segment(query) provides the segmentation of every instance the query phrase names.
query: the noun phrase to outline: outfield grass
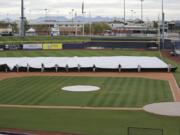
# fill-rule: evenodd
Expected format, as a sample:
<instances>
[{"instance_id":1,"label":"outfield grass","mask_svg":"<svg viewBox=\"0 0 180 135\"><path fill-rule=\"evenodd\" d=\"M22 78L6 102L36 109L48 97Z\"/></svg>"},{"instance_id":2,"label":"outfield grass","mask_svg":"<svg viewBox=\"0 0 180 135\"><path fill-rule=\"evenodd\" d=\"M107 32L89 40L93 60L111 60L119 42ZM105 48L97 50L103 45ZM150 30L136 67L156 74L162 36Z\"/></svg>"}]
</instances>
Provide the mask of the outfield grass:
<instances>
[{"instance_id":1,"label":"outfield grass","mask_svg":"<svg viewBox=\"0 0 180 135\"><path fill-rule=\"evenodd\" d=\"M25 38L19 37L0 37L0 44L19 44L23 43L21 44L26 43L73 43L86 42L90 41L90 38L86 37L78 37L62 36L53 37L49 36L31 36L29 37L23 37Z\"/></svg>"},{"instance_id":2,"label":"outfield grass","mask_svg":"<svg viewBox=\"0 0 180 135\"><path fill-rule=\"evenodd\" d=\"M164 135L180 135L180 118L171 118L152 115L144 112L138 111L106 111L84 110L66 110L50 109L52 110L46 109L10 109L0 108L0 128L19 128L29 130L55 131L79 133L85 135L127 135L127 128L130 127L151 128L164 129Z\"/></svg>"},{"instance_id":3,"label":"outfield grass","mask_svg":"<svg viewBox=\"0 0 180 135\"><path fill-rule=\"evenodd\" d=\"M12 36L10 37L0 37L0 44L9 44L32 43L64 43L73 43L86 42L91 41L91 39L90 37L76 36L57 36L53 37L49 36L32 36L21 38L23 37L16 37ZM103 37L105 36L101 37L102 36L94 38L93 37L93 41L107 41L105 40L112 41L117 41L119 40L124 41L153 41L157 40L156 38L144 37Z\"/></svg>"},{"instance_id":4,"label":"outfield grass","mask_svg":"<svg viewBox=\"0 0 180 135\"><path fill-rule=\"evenodd\" d=\"M42 56L51 57L55 56L62 57L83 56L81 57L88 56L153 56L160 57L160 55L158 51L134 51L122 50L124 51L118 50L64 50L58 51L59 50L55 51L4 51L0 52L0 57L38 57Z\"/></svg>"},{"instance_id":5,"label":"outfield grass","mask_svg":"<svg viewBox=\"0 0 180 135\"><path fill-rule=\"evenodd\" d=\"M73 106L89 106L112 107L142 107L145 105L152 103L160 102L173 101L172 95L169 86L168 82L164 81L147 79L141 78L114 78L108 77L110 78L90 77L27 77L23 78L17 78L4 80L0 81L0 104L9 104L32 105L50 105ZM65 86L70 86L73 85L92 85L97 86L101 88L101 90L96 92L70 92L62 91L61 88Z\"/></svg>"}]
</instances>

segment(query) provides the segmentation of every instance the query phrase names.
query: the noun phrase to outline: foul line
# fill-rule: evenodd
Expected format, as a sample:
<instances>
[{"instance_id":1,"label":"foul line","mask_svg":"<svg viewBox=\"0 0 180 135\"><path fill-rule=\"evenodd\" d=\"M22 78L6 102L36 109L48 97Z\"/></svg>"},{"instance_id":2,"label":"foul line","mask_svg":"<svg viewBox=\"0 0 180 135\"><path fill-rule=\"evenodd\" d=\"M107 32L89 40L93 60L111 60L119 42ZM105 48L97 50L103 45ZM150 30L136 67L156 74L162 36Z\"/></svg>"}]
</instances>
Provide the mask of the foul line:
<instances>
[{"instance_id":1,"label":"foul line","mask_svg":"<svg viewBox=\"0 0 180 135\"><path fill-rule=\"evenodd\" d=\"M4 105L0 104L0 108L15 108L30 109L61 109L76 110L112 110L127 111L141 111L144 109L142 108L136 108L120 107L90 107L74 106L47 106L31 105Z\"/></svg>"}]
</instances>

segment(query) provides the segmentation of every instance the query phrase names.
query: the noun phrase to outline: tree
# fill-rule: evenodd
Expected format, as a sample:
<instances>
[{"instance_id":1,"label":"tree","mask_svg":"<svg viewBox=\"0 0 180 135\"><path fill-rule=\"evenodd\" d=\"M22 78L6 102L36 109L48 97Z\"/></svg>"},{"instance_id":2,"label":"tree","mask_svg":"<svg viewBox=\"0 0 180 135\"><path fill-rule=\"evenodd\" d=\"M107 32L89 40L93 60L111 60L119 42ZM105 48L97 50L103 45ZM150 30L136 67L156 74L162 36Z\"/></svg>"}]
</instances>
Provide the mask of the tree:
<instances>
[{"instance_id":1,"label":"tree","mask_svg":"<svg viewBox=\"0 0 180 135\"><path fill-rule=\"evenodd\" d=\"M102 34L107 30L111 30L111 28L107 23L99 22L97 23L93 23L91 26L91 30L92 34ZM90 33L90 24L85 24L85 33L88 34Z\"/></svg>"},{"instance_id":2,"label":"tree","mask_svg":"<svg viewBox=\"0 0 180 135\"><path fill-rule=\"evenodd\" d=\"M19 32L18 25L16 22L14 22L11 24L12 28L12 29L14 33L18 33Z\"/></svg>"},{"instance_id":3,"label":"tree","mask_svg":"<svg viewBox=\"0 0 180 135\"><path fill-rule=\"evenodd\" d=\"M26 20L28 19L25 19L24 23L25 27L24 25L25 31L25 33L28 29L29 31L30 26L28 21Z\"/></svg>"},{"instance_id":4,"label":"tree","mask_svg":"<svg viewBox=\"0 0 180 135\"><path fill-rule=\"evenodd\" d=\"M153 21L153 27L157 29L158 27L158 22L157 21Z\"/></svg>"}]
</instances>

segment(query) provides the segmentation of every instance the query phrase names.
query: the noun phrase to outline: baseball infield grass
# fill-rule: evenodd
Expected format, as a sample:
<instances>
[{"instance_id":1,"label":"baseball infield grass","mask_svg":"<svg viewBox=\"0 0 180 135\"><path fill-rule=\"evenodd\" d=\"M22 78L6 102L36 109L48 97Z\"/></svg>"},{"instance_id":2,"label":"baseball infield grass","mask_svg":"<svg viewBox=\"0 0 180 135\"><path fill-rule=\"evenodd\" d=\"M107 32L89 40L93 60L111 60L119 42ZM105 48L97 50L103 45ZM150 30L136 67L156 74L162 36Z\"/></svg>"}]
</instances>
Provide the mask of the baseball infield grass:
<instances>
[{"instance_id":1,"label":"baseball infield grass","mask_svg":"<svg viewBox=\"0 0 180 135\"><path fill-rule=\"evenodd\" d=\"M27 77L23 78L17 78L4 80L0 81L0 104L33 105L38 105L71 106L77 106L110 107L142 107L145 105L152 103L160 102L173 101L171 91L168 82L159 80L155 80L140 78L129 78L97 77ZM61 90L62 87L67 86L71 86L74 85L90 85L97 86L101 88L99 91L93 92L69 92Z\"/></svg>"},{"instance_id":2,"label":"baseball infield grass","mask_svg":"<svg viewBox=\"0 0 180 135\"><path fill-rule=\"evenodd\" d=\"M141 111L107 111L85 110L75 110L53 109L14 109L0 108L0 128L19 128L29 130L53 131L68 132L75 133L79 133L83 135L128 135L127 132L128 127L152 128L159 129L163 129L165 135L180 135L180 118L171 118L159 116L152 115ZM146 133L142 134L146 135Z\"/></svg>"}]
</instances>

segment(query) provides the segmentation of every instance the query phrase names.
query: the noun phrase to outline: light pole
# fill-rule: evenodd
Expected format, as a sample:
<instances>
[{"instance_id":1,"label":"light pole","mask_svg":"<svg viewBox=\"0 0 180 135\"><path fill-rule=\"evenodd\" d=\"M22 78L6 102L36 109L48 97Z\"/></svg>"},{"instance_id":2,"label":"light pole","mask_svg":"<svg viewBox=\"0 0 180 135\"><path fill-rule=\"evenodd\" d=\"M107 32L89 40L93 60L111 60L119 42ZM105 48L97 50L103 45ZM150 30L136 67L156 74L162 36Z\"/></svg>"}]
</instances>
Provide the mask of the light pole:
<instances>
[{"instance_id":1,"label":"light pole","mask_svg":"<svg viewBox=\"0 0 180 135\"><path fill-rule=\"evenodd\" d=\"M131 18L133 22L134 16L134 10L131 10Z\"/></svg>"},{"instance_id":2,"label":"light pole","mask_svg":"<svg viewBox=\"0 0 180 135\"><path fill-rule=\"evenodd\" d=\"M131 10L131 18L133 21L133 14L134 10Z\"/></svg>"},{"instance_id":3,"label":"light pole","mask_svg":"<svg viewBox=\"0 0 180 135\"><path fill-rule=\"evenodd\" d=\"M91 12L89 10L89 34L91 38L92 36L92 25L91 16Z\"/></svg>"},{"instance_id":4,"label":"light pole","mask_svg":"<svg viewBox=\"0 0 180 135\"><path fill-rule=\"evenodd\" d=\"M82 4L82 9L83 21L83 36L85 36L85 18L84 14L85 16L84 5L84 0Z\"/></svg>"},{"instance_id":5,"label":"light pole","mask_svg":"<svg viewBox=\"0 0 180 135\"><path fill-rule=\"evenodd\" d=\"M132 22L136 16L135 17L136 12L133 10L131 10L131 16Z\"/></svg>"},{"instance_id":6,"label":"light pole","mask_svg":"<svg viewBox=\"0 0 180 135\"><path fill-rule=\"evenodd\" d=\"M144 0L140 0L141 2L141 19L143 22L143 4Z\"/></svg>"},{"instance_id":7,"label":"light pole","mask_svg":"<svg viewBox=\"0 0 180 135\"><path fill-rule=\"evenodd\" d=\"M72 24L74 21L74 10L73 8L71 14L72 12Z\"/></svg>"},{"instance_id":8,"label":"light pole","mask_svg":"<svg viewBox=\"0 0 180 135\"><path fill-rule=\"evenodd\" d=\"M47 21L47 19L48 9L46 8L44 9L45 13L45 21Z\"/></svg>"},{"instance_id":9,"label":"light pole","mask_svg":"<svg viewBox=\"0 0 180 135\"><path fill-rule=\"evenodd\" d=\"M164 6L164 0L162 0L162 47L164 50L165 37L164 32L165 34L165 19Z\"/></svg>"},{"instance_id":10,"label":"light pole","mask_svg":"<svg viewBox=\"0 0 180 135\"><path fill-rule=\"evenodd\" d=\"M126 0L124 0L124 23L126 23Z\"/></svg>"},{"instance_id":11,"label":"light pole","mask_svg":"<svg viewBox=\"0 0 180 135\"><path fill-rule=\"evenodd\" d=\"M77 14L77 10L75 13L74 21L76 22L75 25L76 23L75 34L77 37L78 31L77 24L78 26L76 19L78 15Z\"/></svg>"},{"instance_id":12,"label":"light pole","mask_svg":"<svg viewBox=\"0 0 180 135\"><path fill-rule=\"evenodd\" d=\"M72 28L72 35L74 32L73 33L74 29L74 10L73 8L71 13L72 15L72 25L71 30ZM75 31L75 33L76 33L76 32Z\"/></svg>"},{"instance_id":13,"label":"light pole","mask_svg":"<svg viewBox=\"0 0 180 135\"><path fill-rule=\"evenodd\" d=\"M20 17L21 22L20 31L20 35L21 37L25 37L25 23L24 10L24 0L21 0L21 19Z\"/></svg>"}]
</instances>

